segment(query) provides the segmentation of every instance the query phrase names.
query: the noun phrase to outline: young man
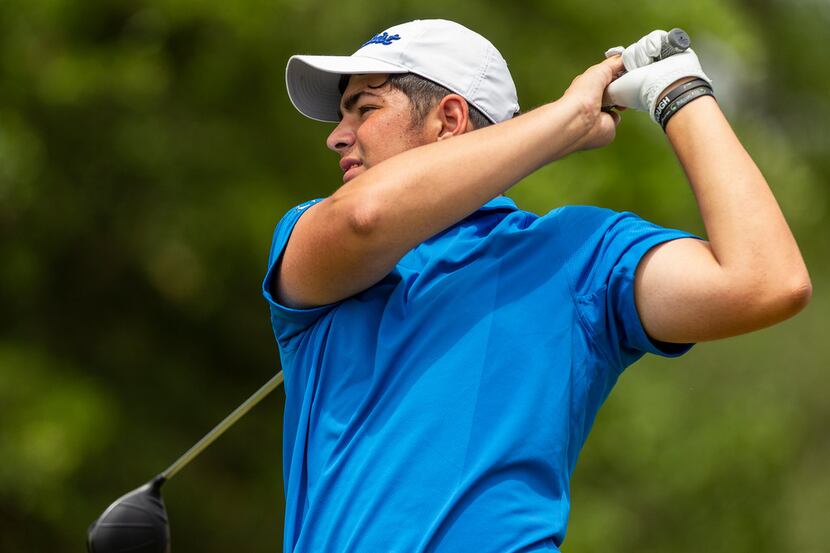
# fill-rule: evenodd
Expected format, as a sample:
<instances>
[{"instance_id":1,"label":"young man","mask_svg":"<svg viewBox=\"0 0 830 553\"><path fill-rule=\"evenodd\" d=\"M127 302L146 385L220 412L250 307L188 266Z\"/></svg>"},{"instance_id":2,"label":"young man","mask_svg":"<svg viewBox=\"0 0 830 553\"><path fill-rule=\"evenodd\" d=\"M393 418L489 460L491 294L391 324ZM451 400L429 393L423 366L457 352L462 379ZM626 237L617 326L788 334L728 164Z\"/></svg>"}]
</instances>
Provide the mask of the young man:
<instances>
[{"instance_id":1,"label":"young man","mask_svg":"<svg viewBox=\"0 0 830 553\"><path fill-rule=\"evenodd\" d=\"M656 32L577 77L560 99L520 116L513 80L501 55L487 40L456 23L436 20L405 23L375 36L350 57L294 56L287 66L287 84L293 105L310 118L338 123L326 143L339 156L344 182L331 196L292 208L276 227L264 289L285 375L284 470L286 505L284 552L504 552L557 551L564 538L569 508L569 479L595 416L623 369L647 352L677 357L697 342L737 335L774 324L796 314L808 301L812 287L798 247L762 175L737 140L710 93L709 83L691 50L654 63L664 32ZM695 193L710 241L644 221L633 214L588 207L561 207L541 216L523 211L501 194L529 173L572 152L605 146L613 140L620 114L601 107L605 102L644 110L661 122Z\"/></svg>"}]
</instances>

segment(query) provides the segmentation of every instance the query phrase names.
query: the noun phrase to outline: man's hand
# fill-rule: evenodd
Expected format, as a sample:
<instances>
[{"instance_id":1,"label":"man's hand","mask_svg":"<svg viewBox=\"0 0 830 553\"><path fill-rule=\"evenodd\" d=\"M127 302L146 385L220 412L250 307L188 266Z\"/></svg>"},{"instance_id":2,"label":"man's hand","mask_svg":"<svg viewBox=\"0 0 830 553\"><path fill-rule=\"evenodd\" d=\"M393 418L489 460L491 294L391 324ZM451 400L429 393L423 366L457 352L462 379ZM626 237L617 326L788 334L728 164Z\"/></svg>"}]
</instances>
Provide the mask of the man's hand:
<instances>
[{"instance_id":1,"label":"man's hand","mask_svg":"<svg viewBox=\"0 0 830 553\"><path fill-rule=\"evenodd\" d=\"M656 62L652 61L660 52L663 39L668 33L658 30L650 33L623 50L622 57L627 72L608 86L603 101L604 106L612 105L628 107L636 110L648 112L652 120L659 123L655 117L655 108L658 101L672 84L686 77L702 78L711 84L711 80L703 71L696 55L691 48ZM613 48L608 53L617 53L620 48Z\"/></svg>"},{"instance_id":2,"label":"man's hand","mask_svg":"<svg viewBox=\"0 0 830 553\"><path fill-rule=\"evenodd\" d=\"M613 56L596 65L590 67L583 73L574 79L562 98L566 102L572 102L578 106L578 112L583 119L586 131L582 137L575 145L574 150L584 150L603 147L611 143L615 137L616 126L620 123L620 114L609 110L605 112L602 108L603 92L615 78L625 70L621 56Z\"/></svg>"}]
</instances>

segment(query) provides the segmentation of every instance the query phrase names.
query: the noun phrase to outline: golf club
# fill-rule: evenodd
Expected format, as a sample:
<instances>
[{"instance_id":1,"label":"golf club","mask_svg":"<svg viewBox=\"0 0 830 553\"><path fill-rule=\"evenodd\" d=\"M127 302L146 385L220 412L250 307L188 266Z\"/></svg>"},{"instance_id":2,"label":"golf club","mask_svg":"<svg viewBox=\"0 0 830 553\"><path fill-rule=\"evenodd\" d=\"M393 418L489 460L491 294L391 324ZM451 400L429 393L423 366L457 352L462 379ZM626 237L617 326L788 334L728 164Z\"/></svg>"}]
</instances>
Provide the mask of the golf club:
<instances>
[{"instance_id":1,"label":"golf club","mask_svg":"<svg viewBox=\"0 0 830 553\"><path fill-rule=\"evenodd\" d=\"M124 495L111 504L96 521L90 525L87 535L87 549L89 553L170 553L170 534L167 516L160 490L161 486L176 474L251 409L283 382L283 374L281 370L272 378L164 471L142 486Z\"/></svg>"},{"instance_id":2,"label":"golf club","mask_svg":"<svg viewBox=\"0 0 830 553\"><path fill-rule=\"evenodd\" d=\"M653 60L658 61L673 55L684 52L690 47L691 43L689 36L685 31L679 28L674 28L663 37L661 44L661 52Z\"/></svg>"}]
</instances>

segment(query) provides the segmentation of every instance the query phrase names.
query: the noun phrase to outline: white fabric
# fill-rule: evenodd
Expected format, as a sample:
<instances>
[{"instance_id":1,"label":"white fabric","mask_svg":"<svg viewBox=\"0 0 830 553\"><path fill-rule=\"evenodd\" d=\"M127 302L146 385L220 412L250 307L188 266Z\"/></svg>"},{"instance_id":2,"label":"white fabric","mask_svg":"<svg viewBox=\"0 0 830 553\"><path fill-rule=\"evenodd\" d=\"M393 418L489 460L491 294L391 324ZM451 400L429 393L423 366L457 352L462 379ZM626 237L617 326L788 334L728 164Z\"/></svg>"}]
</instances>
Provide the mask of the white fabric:
<instances>
[{"instance_id":1,"label":"white fabric","mask_svg":"<svg viewBox=\"0 0 830 553\"><path fill-rule=\"evenodd\" d=\"M640 40L624 49L622 56L625 68L629 71L651 64L654 58L660 55L663 37L667 36L668 32L661 30L655 30L641 38Z\"/></svg>"},{"instance_id":2,"label":"white fabric","mask_svg":"<svg viewBox=\"0 0 830 553\"><path fill-rule=\"evenodd\" d=\"M657 101L669 85L683 77L696 77L704 79L711 84L711 80L703 71L695 53L691 48L656 62L652 59L660 54L662 41L667 32L657 29L626 48L616 47L606 51L606 58L621 53L626 70L625 74L613 81L606 89L602 105L614 105L648 112L652 120L659 124L654 114Z\"/></svg>"},{"instance_id":3,"label":"white fabric","mask_svg":"<svg viewBox=\"0 0 830 553\"><path fill-rule=\"evenodd\" d=\"M512 118L519 108L516 90L505 60L494 46L482 36L457 23L444 20L416 20L389 28L371 39L350 56L331 56L299 55L290 57L286 69L286 82L289 96L294 106L308 118L337 123L340 97L338 86L341 75L381 73L415 73L441 85L462 96L492 121L497 122Z\"/></svg>"}]
</instances>

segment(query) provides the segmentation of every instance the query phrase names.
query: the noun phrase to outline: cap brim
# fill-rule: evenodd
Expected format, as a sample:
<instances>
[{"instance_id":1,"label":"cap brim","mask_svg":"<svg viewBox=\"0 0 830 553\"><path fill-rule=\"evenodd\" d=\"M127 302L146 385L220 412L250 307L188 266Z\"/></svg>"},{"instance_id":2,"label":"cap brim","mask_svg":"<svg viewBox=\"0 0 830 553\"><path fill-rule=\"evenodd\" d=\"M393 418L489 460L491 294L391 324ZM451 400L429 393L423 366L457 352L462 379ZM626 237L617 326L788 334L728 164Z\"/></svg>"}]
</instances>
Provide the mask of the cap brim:
<instances>
[{"instance_id":1,"label":"cap brim","mask_svg":"<svg viewBox=\"0 0 830 553\"><path fill-rule=\"evenodd\" d=\"M407 69L388 62L360 56L335 56L295 55L289 59L286 69L286 82L289 98L297 110L311 119L327 122L339 122L338 114L341 95L339 88L341 75L397 73L407 73Z\"/></svg>"}]
</instances>

